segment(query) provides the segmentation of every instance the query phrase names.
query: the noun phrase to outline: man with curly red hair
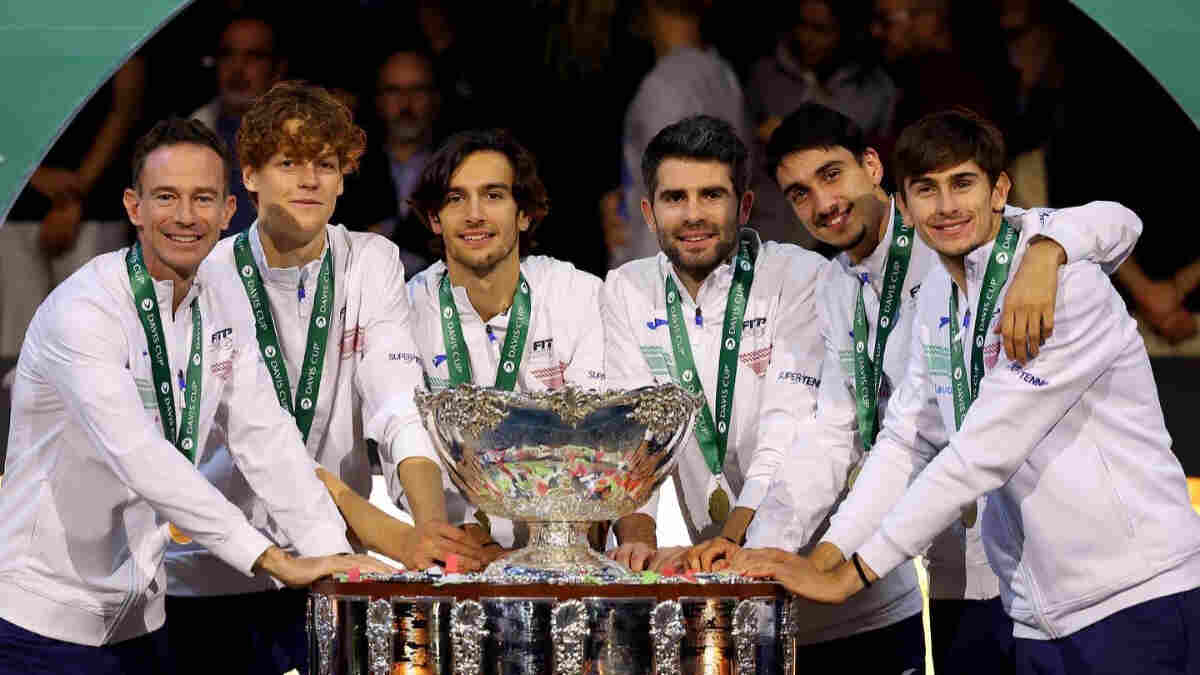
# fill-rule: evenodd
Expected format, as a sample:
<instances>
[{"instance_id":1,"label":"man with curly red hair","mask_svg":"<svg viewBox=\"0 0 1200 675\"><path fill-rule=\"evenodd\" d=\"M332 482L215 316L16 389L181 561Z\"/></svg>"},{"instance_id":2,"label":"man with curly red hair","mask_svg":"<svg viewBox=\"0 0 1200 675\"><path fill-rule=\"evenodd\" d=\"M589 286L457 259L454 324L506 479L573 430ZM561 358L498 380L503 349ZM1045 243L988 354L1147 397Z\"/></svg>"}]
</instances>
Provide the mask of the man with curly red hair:
<instances>
[{"instance_id":1,"label":"man with curly red hair","mask_svg":"<svg viewBox=\"0 0 1200 675\"><path fill-rule=\"evenodd\" d=\"M421 360L410 329L412 318L397 248L382 237L329 224L345 175L355 169L365 147L365 133L354 123L350 110L322 88L282 81L257 100L245 114L236 140L243 178L258 213L249 230L219 243L201 269L210 287L228 308L248 318L246 330L253 330L281 407L292 414L320 475L363 545L421 569L456 553L467 567L478 566L484 552L462 531L447 524L439 465L413 402L412 391L422 383ZM295 667L305 672L304 592L275 591L266 578L235 578L226 565L197 546L174 545L168 555L171 650L179 672L201 672L235 664L246 672L278 674ZM198 466L224 494L282 546L289 542L264 512L222 446L201 455ZM398 472L408 490L421 493L414 528L387 516L366 501L372 482L365 442L375 439L390 487L396 488ZM217 664L204 662L214 643L224 645Z\"/></svg>"}]
</instances>

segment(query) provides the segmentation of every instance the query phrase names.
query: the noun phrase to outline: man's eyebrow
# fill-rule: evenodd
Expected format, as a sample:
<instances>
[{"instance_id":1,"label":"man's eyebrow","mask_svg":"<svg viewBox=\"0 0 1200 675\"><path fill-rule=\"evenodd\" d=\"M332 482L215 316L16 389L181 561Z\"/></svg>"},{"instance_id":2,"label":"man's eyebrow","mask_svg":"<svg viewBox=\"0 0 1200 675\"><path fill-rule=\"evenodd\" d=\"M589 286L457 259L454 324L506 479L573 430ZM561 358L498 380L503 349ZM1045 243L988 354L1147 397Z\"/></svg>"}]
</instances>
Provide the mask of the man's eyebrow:
<instances>
[{"instance_id":1,"label":"man's eyebrow","mask_svg":"<svg viewBox=\"0 0 1200 675\"><path fill-rule=\"evenodd\" d=\"M815 173L819 175L824 173L833 168L840 168L845 162L841 159L833 159L820 166Z\"/></svg>"}]
</instances>

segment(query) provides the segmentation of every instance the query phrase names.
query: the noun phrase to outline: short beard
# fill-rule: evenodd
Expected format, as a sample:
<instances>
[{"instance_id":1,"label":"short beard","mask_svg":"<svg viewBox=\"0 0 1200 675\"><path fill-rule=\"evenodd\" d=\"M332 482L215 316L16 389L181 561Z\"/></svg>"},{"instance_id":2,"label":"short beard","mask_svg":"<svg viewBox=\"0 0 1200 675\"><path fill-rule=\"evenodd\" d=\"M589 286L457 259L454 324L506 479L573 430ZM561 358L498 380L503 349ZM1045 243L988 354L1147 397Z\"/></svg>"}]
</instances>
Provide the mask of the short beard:
<instances>
[{"instance_id":1,"label":"short beard","mask_svg":"<svg viewBox=\"0 0 1200 675\"><path fill-rule=\"evenodd\" d=\"M682 254L678 248L669 244L662 235L658 236L660 248L677 270L685 273L694 280L701 281L724 262L730 258L732 253L736 250L742 229L740 225L734 232L732 239L728 242L721 242L712 263L696 266L691 266L684 263Z\"/></svg>"}]
</instances>

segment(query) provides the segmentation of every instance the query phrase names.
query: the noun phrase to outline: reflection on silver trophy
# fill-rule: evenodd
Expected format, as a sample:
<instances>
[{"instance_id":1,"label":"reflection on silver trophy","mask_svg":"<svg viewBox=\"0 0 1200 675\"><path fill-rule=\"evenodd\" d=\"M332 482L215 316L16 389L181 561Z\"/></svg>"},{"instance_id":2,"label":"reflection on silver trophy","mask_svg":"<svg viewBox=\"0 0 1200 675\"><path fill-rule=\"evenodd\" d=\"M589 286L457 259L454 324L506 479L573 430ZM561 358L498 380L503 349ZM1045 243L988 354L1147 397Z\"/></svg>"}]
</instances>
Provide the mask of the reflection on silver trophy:
<instances>
[{"instance_id":1,"label":"reflection on silver trophy","mask_svg":"<svg viewBox=\"0 0 1200 675\"><path fill-rule=\"evenodd\" d=\"M416 401L425 425L453 483L476 506L489 514L529 523L529 546L493 564L490 573L511 564L550 571L577 572L582 568L628 573L588 547L587 532L591 522L615 520L643 506L676 464L678 449L690 433L701 400L672 383L624 391L581 390L571 387L543 393L523 394L470 385L430 393L417 390Z\"/></svg>"}]
</instances>

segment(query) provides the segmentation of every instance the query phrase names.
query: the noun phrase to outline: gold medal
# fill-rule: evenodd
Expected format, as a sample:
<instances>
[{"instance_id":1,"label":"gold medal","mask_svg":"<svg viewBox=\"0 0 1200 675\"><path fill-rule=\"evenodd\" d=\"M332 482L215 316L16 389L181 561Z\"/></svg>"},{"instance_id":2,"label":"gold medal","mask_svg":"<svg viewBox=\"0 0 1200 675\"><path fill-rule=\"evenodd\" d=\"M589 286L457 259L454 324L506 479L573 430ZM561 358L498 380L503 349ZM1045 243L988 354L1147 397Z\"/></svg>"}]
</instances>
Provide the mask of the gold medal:
<instances>
[{"instance_id":1,"label":"gold medal","mask_svg":"<svg viewBox=\"0 0 1200 675\"><path fill-rule=\"evenodd\" d=\"M487 514L487 513L481 510L477 510L475 514L475 519L484 532L490 535L491 533L491 526L490 519Z\"/></svg>"},{"instance_id":2,"label":"gold medal","mask_svg":"<svg viewBox=\"0 0 1200 675\"><path fill-rule=\"evenodd\" d=\"M730 513L730 502L728 494L724 491L723 487L718 486L714 492L710 494L708 505L708 512L711 518L714 523L723 523L728 517Z\"/></svg>"},{"instance_id":3,"label":"gold medal","mask_svg":"<svg viewBox=\"0 0 1200 675\"><path fill-rule=\"evenodd\" d=\"M969 507L962 510L961 521L964 527L968 529L972 528L976 524L978 513L977 504L973 502Z\"/></svg>"},{"instance_id":4,"label":"gold medal","mask_svg":"<svg viewBox=\"0 0 1200 675\"><path fill-rule=\"evenodd\" d=\"M191 543L192 539L186 535L171 522L168 527L170 538L177 543L183 545Z\"/></svg>"}]
</instances>

